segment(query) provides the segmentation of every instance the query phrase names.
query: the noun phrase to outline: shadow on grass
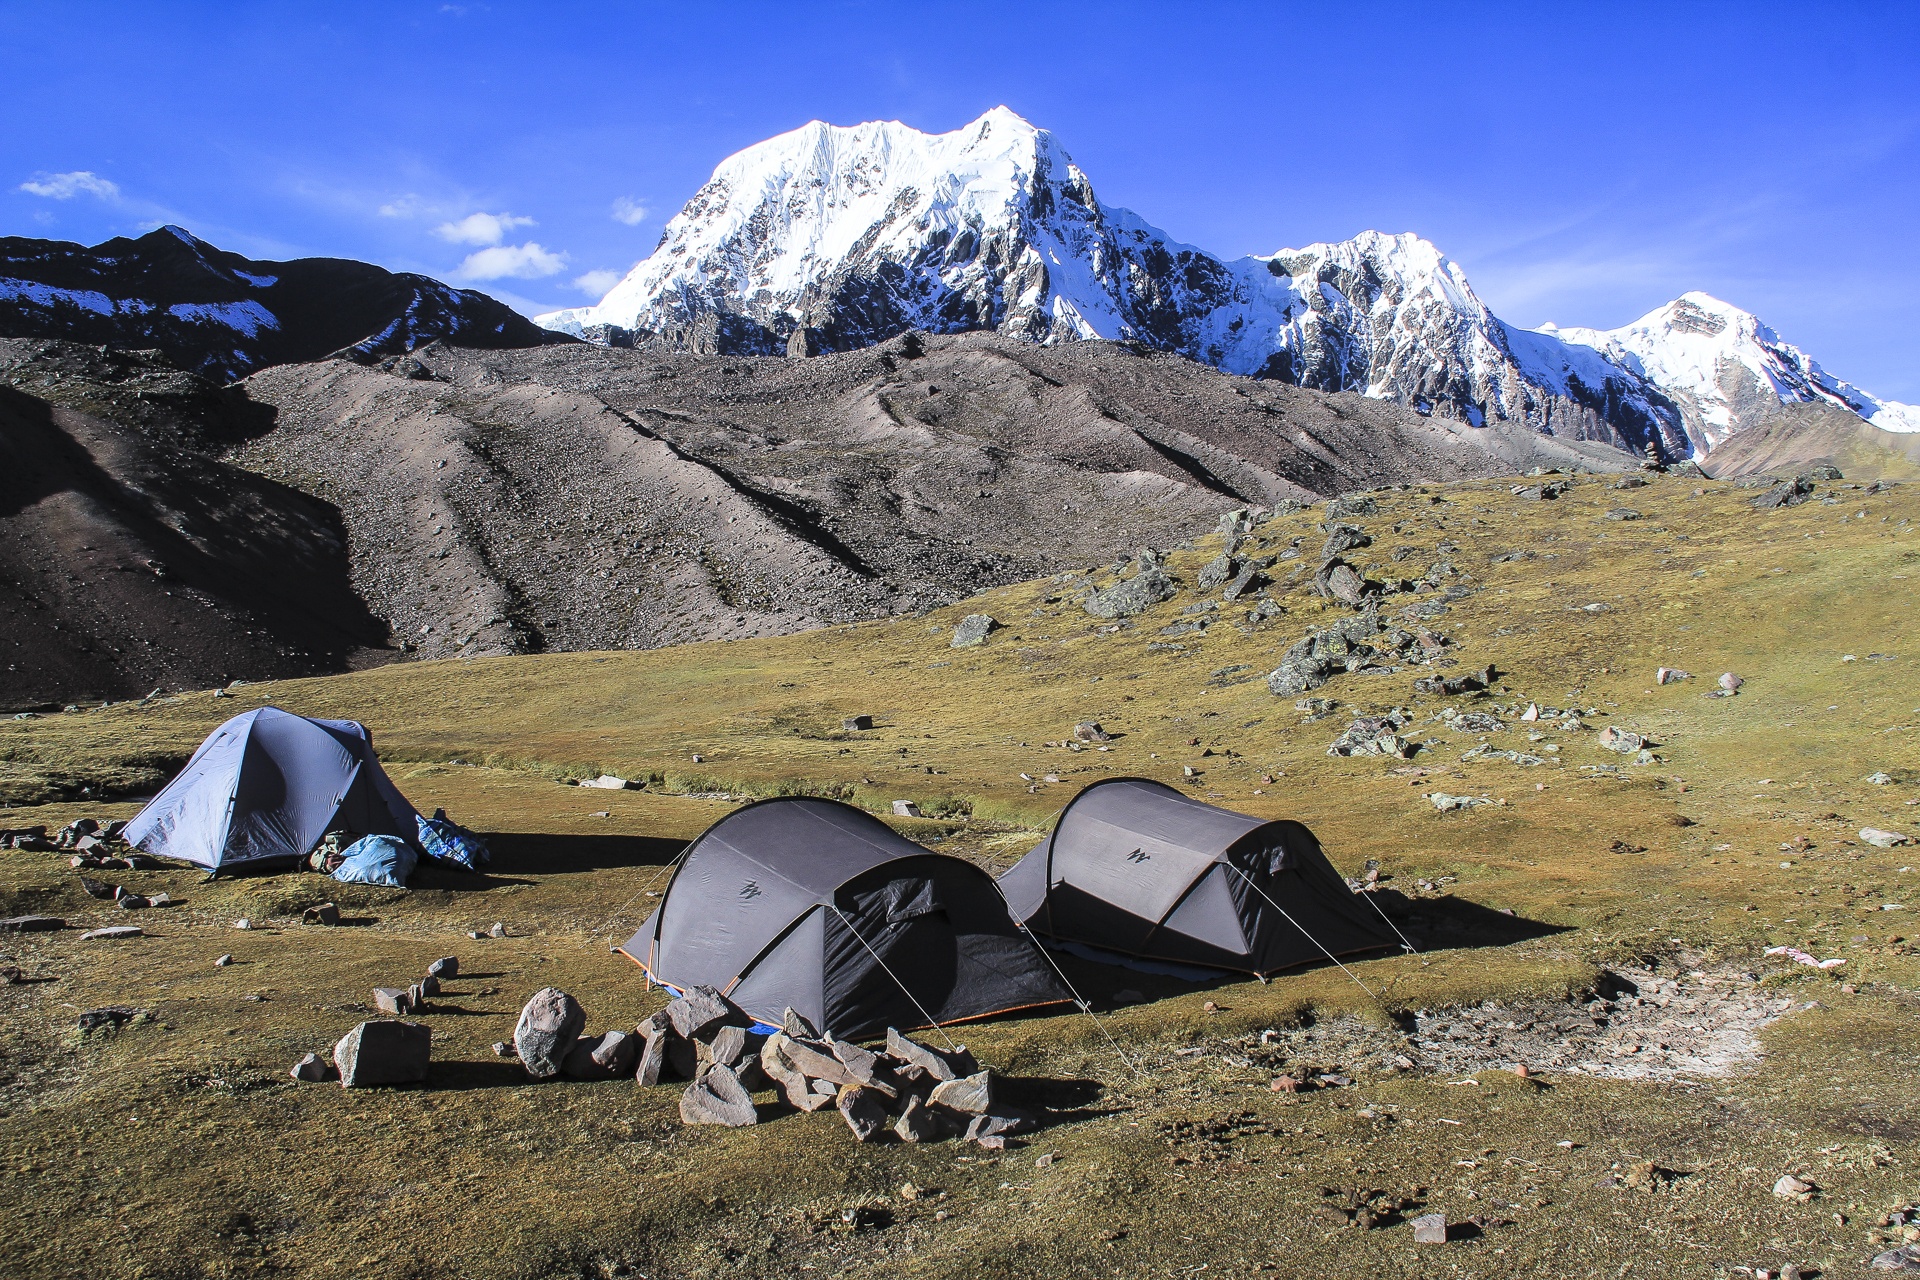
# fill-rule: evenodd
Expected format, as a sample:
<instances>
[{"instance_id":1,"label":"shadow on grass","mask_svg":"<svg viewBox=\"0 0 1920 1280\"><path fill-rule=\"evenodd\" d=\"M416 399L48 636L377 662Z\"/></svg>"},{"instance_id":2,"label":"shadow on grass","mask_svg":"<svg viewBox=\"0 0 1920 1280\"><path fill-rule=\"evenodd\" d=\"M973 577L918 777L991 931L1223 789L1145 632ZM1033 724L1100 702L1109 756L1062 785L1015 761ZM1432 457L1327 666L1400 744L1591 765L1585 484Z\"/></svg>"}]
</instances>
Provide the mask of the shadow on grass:
<instances>
[{"instance_id":1,"label":"shadow on grass","mask_svg":"<svg viewBox=\"0 0 1920 1280\"><path fill-rule=\"evenodd\" d=\"M1555 925L1501 912L1458 897L1409 899L1391 890L1382 890L1373 895L1385 913L1422 952L1429 951L1504 946L1570 931L1570 926Z\"/></svg>"},{"instance_id":2,"label":"shadow on grass","mask_svg":"<svg viewBox=\"0 0 1920 1280\"><path fill-rule=\"evenodd\" d=\"M496 877L515 875L590 871L611 868L665 866L681 853L687 841L647 836L532 833L502 833L486 835L493 859L483 876ZM460 878L471 883L475 874L448 870L449 883L434 887L459 887Z\"/></svg>"}]
</instances>

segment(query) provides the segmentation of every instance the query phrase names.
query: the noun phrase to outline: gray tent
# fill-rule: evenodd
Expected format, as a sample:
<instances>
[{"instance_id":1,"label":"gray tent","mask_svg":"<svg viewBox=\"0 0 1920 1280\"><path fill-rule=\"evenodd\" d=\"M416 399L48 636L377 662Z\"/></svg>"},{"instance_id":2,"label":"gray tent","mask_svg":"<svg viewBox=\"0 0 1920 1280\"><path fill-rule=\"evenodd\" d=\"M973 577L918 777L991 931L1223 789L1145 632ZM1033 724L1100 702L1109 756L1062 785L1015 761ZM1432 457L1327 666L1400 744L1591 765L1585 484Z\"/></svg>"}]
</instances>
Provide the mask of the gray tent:
<instances>
[{"instance_id":1,"label":"gray tent","mask_svg":"<svg viewBox=\"0 0 1920 1280\"><path fill-rule=\"evenodd\" d=\"M1196 801L1157 781L1118 777L1092 783L1067 804L1050 836L999 879L1014 916L1038 934L1127 956L1260 974L1336 956L1396 946L1390 927L1334 870L1308 828L1296 822L1260 820Z\"/></svg>"},{"instance_id":2,"label":"gray tent","mask_svg":"<svg viewBox=\"0 0 1920 1280\"><path fill-rule=\"evenodd\" d=\"M417 839L417 813L394 786L376 759L367 730L357 722L304 718L269 706L228 719L203 742L185 767L129 823L123 835L129 844L150 853L217 869L276 860L296 860L308 853L329 830L343 829L359 835L388 834L412 842Z\"/></svg>"},{"instance_id":3,"label":"gray tent","mask_svg":"<svg viewBox=\"0 0 1920 1280\"><path fill-rule=\"evenodd\" d=\"M681 990L701 984L718 988L748 1014L775 1026L790 1006L819 1029L850 1038L935 1022L945 1024L1069 999L1044 954L1013 923L990 875L963 859L930 852L863 811L824 798L782 797L748 805L719 820L691 844L653 916L621 949L662 984Z\"/></svg>"}]
</instances>

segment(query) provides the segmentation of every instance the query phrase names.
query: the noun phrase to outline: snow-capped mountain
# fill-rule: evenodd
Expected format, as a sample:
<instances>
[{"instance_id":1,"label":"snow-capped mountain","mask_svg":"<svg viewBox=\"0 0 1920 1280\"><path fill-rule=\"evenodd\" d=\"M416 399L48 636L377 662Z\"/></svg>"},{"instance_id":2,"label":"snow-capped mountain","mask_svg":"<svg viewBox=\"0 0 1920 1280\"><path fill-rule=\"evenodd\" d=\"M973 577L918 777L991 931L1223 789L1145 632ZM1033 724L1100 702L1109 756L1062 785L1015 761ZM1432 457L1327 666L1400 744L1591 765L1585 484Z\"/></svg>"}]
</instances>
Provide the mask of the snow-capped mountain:
<instances>
[{"instance_id":1,"label":"snow-capped mountain","mask_svg":"<svg viewBox=\"0 0 1920 1280\"><path fill-rule=\"evenodd\" d=\"M133 349L160 349L179 366L217 379L235 379L266 365L319 359L347 348L369 356L394 355L438 339L474 347L534 346L556 338L485 294L452 288L436 280L343 259L312 258L262 263L220 249L170 224L135 239L117 238L95 246L27 238L0 238L0 337L61 339Z\"/></svg>"},{"instance_id":2,"label":"snow-capped mountain","mask_svg":"<svg viewBox=\"0 0 1920 1280\"><path fill-rule=\"evenodd\" d=\"M984 329L1047 343L1103 338L1179 353L1228 371L1332 391L1355 391L1477 426L1502 423L1670 458L1704 451L1753 412L1747 383L1722 384L1722 355L1759 376L1778 398L1822 397L1883 425L1920 413L1877 401L1831 377L1748 315L1714 330L1729 351L1707 351L1692 340L1712 324L1679 313L1687 298L1622 331L1521 330L1494 317L1454 262L1421 237L1367 232L1346 241L1228 261L1175 240L1128 210L1104 204L1054 136L1000 107L954 133L929 135L892 121L842 128L814 122L733 155L667 225L656 249L596 305L536 317L545 327L606 342L652 341L701 352L804 355L863 347L915 328L945 333Z\"/></svg>"},{"instance_id":3,"label":"snow-capped mountain","mask_svg":"<svg viewBox=\"0 0 1920 1280\"><path fill-rule=\"evenodd\" d=\"M1703 453L1784 404L1828 405L1851 412L1878 429L1901 433L1920 432L1920 408L1881 400L1832 375L1754 315L1697 290L1685 294L1628 325L1609 331L1548 326L1541 330L1567 342L1584 346L1662 388L1681 408L1695 446Z\"/></svg>"}]
</instances>

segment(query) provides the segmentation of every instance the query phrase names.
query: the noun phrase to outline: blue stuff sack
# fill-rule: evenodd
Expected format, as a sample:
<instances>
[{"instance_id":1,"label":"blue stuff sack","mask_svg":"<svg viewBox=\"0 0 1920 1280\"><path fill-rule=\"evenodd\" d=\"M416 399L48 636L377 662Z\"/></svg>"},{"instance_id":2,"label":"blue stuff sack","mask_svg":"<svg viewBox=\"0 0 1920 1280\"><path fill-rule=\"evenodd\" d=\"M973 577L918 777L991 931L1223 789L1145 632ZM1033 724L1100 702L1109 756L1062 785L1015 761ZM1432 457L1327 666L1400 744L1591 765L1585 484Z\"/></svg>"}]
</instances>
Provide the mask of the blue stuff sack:
<instances>
[{"instance_id":1,"label":"blue stuff sack","mask_svg":"<svg viewBox=\"0 0 1920 1280\"><path fill-rule=\"evenodd\" d=\"M413 847L397 837L386 835L371 835L358 840L342 852L344 860L332 876L339 881L405 888L407 879L417 864L418 856Z\"/></svg>"},{"instance_id":2,"label":"blue stuff sack","mask_svg":"<svg viewBox=\"0 0 1920 1280\"><path fill-rule=\"evenodd\" d=\"M418 842L429 858L475 872L490 861L490 852L483 838L446 818L444 809L436 809L433 818L417 817Z\"/></svg>"}]
</instances>

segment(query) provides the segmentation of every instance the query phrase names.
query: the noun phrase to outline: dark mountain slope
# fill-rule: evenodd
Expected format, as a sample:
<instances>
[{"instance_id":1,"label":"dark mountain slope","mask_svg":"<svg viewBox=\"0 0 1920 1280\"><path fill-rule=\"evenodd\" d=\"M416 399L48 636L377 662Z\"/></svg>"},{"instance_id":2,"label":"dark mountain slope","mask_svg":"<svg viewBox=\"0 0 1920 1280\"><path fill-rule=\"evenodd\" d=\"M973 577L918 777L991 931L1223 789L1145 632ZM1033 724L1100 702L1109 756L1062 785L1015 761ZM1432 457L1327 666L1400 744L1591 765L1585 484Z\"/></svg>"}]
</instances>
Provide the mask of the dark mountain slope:
<instances>
[{"instance_id":1,"label":"dark mountain slope","mask_svg":"<svg viewBox=\"0 0 1920 1280\"><path fill-rule=\"evenodd\" d=\"M273 364L316 360L346 349L374 357L398 353L435 340L471 347L537 346L556 338L500 303L478 292L455 289L424 276L389 271L358 261L323 258L261 263L216 248L170 225L135 239L117 238L96 246L14 237L0 238L0 337L60 339L132 349L158 349L179 367L224 381Z\"/></svg>"},{"instance_id":2,"label":"dark mountain slope","mask_svg":"<svg viewBox=\"0 0 1920 1280\"><path fill-rule=\"evenodd\" d=\"M55 343L0 342L0 410L0 706L11 708L79 699L136 697L154 688L204 687L231 679L289 676L341 670L377 657L386 633L349 587L345 536L337 512L313 498L198 453L190 443L240 438L260 425L259 408L158 362Z\"/></svg>"}]
</instances>

